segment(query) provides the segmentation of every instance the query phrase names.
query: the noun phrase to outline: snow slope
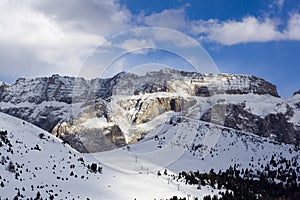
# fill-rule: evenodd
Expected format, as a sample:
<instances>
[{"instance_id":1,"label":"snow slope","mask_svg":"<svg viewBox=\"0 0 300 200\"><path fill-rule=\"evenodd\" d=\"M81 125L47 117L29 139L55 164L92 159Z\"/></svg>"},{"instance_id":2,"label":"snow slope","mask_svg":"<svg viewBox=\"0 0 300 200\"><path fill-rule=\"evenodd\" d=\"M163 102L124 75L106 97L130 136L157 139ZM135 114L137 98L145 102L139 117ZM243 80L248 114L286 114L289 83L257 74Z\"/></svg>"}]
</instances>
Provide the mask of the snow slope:
<instances>
[{"instance_id":1,"label":"snow slope","mask_svg":"<svg viewBox=\"0 0 300 200\"><path fill-rule=\"evenodd\" d=\"M202 197L207 194L217 193L217 190L212 191L210 187L204 187L198 191L195 186L187 186L180 182L173 183L168 179L164 177L158 177L156 173L143 171L140 173L125 173L121 171L113 169L98 162L92 154L81 154L64 144L58 139L41 129L31 124L5 114L0 113L0 129L3 131L7 130L7 134L1 131L0 160L0 199L13 199L19 193L19 198L24 199L37 196L38 191L43 198L49 199L52 194L55 199L102 199L106 200L119 199L155 199L170 198L174 195L185 197L189 194L192 196ZM102 173L94 172L87 167L93 163L102 168Z\"/></svg>"},{"instance_id":2,"label":"snow slope","mask_svg":"<svg viewBox=\"0 0 300 200\"><path fill-rule=\"evenodd\" d=\"M172 179L174 175L182 171L194 171L207 172L211 169L217 170L225 170L236 164L240 168L249 168L253 170L259 170L261 165L266 165L274 154L287 159L297 158L297 166L300 166L299 152L291 145L282 144L251 134L185 117L178 116L173 118L150 133L142 140L130 146L106 152L91 154L82 154L72 149L61 141L43 130L19 119L0 113L0 130L8 130L7 134L1 131L0 160L0 199L13 199L19 193L24 199L36 196L38 191L44 199L53 195L55 199L135 199L166 199L176 195L183 198L188 196L201 198L209 194L217 194L221 191L207 187L203 187L198 191L195 186L188 186L181 180ZM102 173L92 171L89 167L93 163L102 168ZM168 175L157 176L157 171L163 172L167 169ZM10 161L12 161L15 171L11 166Z\"/></svg>"},{"instance_id":3,"label":"snow slope","mask_svg":"<svg viewBox=\"0 0 300 200\"><path fill-rule=\"evenodd\" d=\"M153 170L159 169L159 166L147 165L147 163L161 163L160 168L165 167L172 171L177 173L183 171L192 171L209 172L211 168L217 171L224 171L230 167L236 165L240 168L250 168L253 170L260 170L262 165L267 165L270 161L272 155L276 155L277 160L282 157L290 160L295 157L298 163L297 166L300 166L300 151L296 149L294 145L280 143L254 134L236 130L229 128L185 117L174 117L171 122L163 125L159 128L149 133L146 138L132 145L128 148L124 148L122 157L124 161L126 155L124 152L128 151L128 160L133 159L133 156L137 156L140 163L145 168L149 168ZM110 162L116 167L134 171L136 168L118 163L111 158L122 159L117 157L118 153L114 153L121 150L115 150L108 153L97 153L97 155L107 155L107 160L102 156L103 163ZM170 159L173 159L171 163Z\"/></svg>"}]
</instances>

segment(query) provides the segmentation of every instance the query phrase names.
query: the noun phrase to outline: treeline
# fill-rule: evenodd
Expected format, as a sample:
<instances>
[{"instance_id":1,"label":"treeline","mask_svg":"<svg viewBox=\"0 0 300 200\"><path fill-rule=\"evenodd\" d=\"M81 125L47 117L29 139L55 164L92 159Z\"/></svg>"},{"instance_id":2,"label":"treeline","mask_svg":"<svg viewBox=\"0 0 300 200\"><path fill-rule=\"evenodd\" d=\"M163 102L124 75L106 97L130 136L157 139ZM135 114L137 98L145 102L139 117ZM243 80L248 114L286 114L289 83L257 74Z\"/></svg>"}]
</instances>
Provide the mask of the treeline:
<instances>
[{"instance_id":1,"label":"treeline","mask_svg":"<svg viewBox=\"0 0 300 200\"><path fill-rule=\"evenodd\" d=\"M293 158L291 161L281 157L277 161L273 155L269 163L265 166L261 166L262 170L244 169L238 169L236 165L230 168L223 172L219 171L218 174L211 169L209 173L189 172L184 171L179 174L178 178L185 181L186 184L197 185L199 190L203 186L209 185L215 189L223 190L224 192L219 192L219 197L216 195L212 196L208 195L203 198L205 200L242 200L240 199L253 200L261 199L268 200L291 200L300 199L300 179L299 174L300 170L297 158ZM181 198L174 197L170 200L176 200Z\"/></svg>"}]
</instances>

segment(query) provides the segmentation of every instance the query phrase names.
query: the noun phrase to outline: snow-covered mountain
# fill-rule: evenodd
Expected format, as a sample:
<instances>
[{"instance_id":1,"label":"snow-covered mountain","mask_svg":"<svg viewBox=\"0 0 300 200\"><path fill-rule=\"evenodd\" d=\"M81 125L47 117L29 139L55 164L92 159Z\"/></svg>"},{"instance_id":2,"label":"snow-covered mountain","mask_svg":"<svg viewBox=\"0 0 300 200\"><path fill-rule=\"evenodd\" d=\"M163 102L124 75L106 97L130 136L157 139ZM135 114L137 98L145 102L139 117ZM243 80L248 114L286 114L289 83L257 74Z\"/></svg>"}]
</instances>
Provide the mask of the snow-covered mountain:
<instances>
[{"instance_id":1,"label":"snow-covered mountain","mask_svg":"<svg viewBox=\"0 0 300 200\"><path fill-rule=\"evenodd\" d=\"M281 158L297 163L286 167L283 162L281 169L289 169L300 167L299 150L295 146L276 142L251 134L185 117L173 117L170 122L164 124L149 133L145 138L134 144L123 148L115 149L111 151L91 154L83 154L76 151L59 139L51 135L47 132L35 126L24 121L5 114L0 113L0 151L1 155L0 170L0 199L12 199L16 196L21 199L40 197L50 199L129 199L169 199L174 196L201 199L207 195L218 195L226 190L223 188L219 189L209 186L188 185L184 179L178 177L178 173L182 171L197 170L201 173L211 171L225 170L232 166L236 166L240 169L262 170L262 166L267 166L274 156L278 163ZM209 143L213 140L217 145ZM300 177L299 168L297 176Z\"/></svg>"},{"instance_id":2,"label":"snow-covered mountain","mask_svg":"<svg viewBox=\"0 0 300 200\"><path fill-rule=\"evenodd\" d=\"M193 72L186 72L169 69L165 69L155 72L150 72L145 75L139 75L123 72L111 78L87 80L80 78L56 76L31 79L19 79L12 85L4 84L0 85L0 107L1 111L28 121L54 134L70 144L80 152L96 152L123 146L127 144L135 143L156 127L169 120L171 116L176 114L217 124L253 133L262 136L274 139L281 142L297 144L300 140L300 97L298 93L292 97L285 99L279 97L275 86L262 79L253 76L222 74L204 74Z\"/></svg>"},{"instance_id":3,"label":"snow-covered mountain","mask_svg":"<svg viewBox=\"0 0 300 200\"><path fill-rule=\"evenodd\" d=\"M212 194L217 193L217 189L212 193L210 187L203 188L202 190L197 190L195 186L188 186L181 183L168 184L167 178L157 177L157 172L152 171L137 173L126 173L111 168L101 163L93 156L89 154L82 154L74 150L60 140L39 128L22 120L0 113L0 199L13 199L17 196L20 199L27 199L39 197L45 199L102 199L106 200L117 199L153 199L170 198L174 195L184 197L188 194L193 196L202 197L207 194ZM177 184L181 185L179 190Z\"/></svg>"}]
</instances>

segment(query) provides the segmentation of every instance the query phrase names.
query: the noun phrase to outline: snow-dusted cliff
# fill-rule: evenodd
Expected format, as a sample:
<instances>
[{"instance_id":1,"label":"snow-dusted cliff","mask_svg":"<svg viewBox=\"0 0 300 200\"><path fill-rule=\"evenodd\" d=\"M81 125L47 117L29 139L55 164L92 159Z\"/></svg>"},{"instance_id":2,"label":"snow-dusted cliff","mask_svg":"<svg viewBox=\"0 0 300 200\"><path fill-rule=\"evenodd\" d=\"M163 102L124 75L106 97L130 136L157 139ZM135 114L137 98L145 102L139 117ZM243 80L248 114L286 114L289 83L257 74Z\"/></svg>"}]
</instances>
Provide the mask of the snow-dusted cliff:
<instances>
[{"instance_id":1,"label":"snow-dusted cliff","mask_svg":"<svg viewBox=\"0 0 300 200\"><path fill-rule=\"evenodd\" d=\"M262 79L253 76L222 74L204 74L193 72L186 72L169 69L165 69L155 72L149 72L145 75L139 75L123 72L111 78L87 80L78 78L55 75L51 77L46 77L31 79L18 79L13 85L1 84L0 89L0 107L1 111L28 121L58 136L80 151L99 151L112 148L122 146L128 143L134 143L154 128L168 120L173 114L182 115L211 122L246 131L288 143L296 143L300 141L299 131L300 121L300 95L296 94L291 98L283 99L279 97L275 86Z\"/></svg>"}]
</instances>

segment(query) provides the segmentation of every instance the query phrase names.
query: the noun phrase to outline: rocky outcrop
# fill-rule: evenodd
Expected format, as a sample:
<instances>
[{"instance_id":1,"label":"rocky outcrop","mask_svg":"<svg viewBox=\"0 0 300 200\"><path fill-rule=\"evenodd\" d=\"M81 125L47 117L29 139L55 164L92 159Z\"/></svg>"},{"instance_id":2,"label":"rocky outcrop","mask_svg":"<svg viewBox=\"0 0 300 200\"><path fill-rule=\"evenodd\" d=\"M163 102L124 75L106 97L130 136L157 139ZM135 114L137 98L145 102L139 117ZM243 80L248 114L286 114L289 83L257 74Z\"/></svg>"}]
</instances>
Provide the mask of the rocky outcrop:
<instances>
[{"instance_id":1,"label":"rocky outcrop","mask_svg":"<svg viewBox=\"0 0 300 200\"><path fill-rule=\"evenodd\" d=\"M87 129L80 131L82 132L71 134L64 134L60 136L64 141L77 150L84 153L91 153L111 150L117 148L125 146L127 144L125 140L124 136L119 127L115 126L111 126L113 127L107 127L105 131L109 131L108 133L104 134L103 132L99 132L99 129Z\"/></svg>"},{"instance_id":2,"label":"rocky outcrop","mask_svg":"<svg viewBox=\"0 0 300 200\"><path fill-rule=\"evenodd\" d=\"M275 98L279 97L275 86L262 79L253 76L222 74L203 74L195 72L187 72L169 69L165 69L155 72L149 72L145 75L139 75L123 72L111 78L86 80L82 78L69 77L56 75L32 79L19 78L13 85L0 84L0 111L16 116L32 123L58 136L80 151L85 152L92 152L111 149L115 147L119 147L138 140L150 131L151 126L147 129L141 128L143 124L150 123L164 113L175 113L185 115L191 115L201 113L200 119L242 130L252 132L264 136L275 136L278 141L293 143L298 136L297 126L291 122L296 106L291 105L286 113L278 112L269 113L265 116L260 116L248 110L242 102L234 102L226 105L226 95L233 96L253 94ZM99 124L91 127L87 126L89 118L94 120ZM218 95L218 99L211 98ZM214 106L208 110L207 106ZM213 100L217 102L209 102Z\"/></svg>"},{"instance_id":3,"label":"rocky outcrop","mask_svg":"<svg viewBox=\"0 0 300 200\"><path fill-rule=\"evenodd\" d=\"M88 100L101 99L106 99L112 95L113 87L120 75L117 75L109 79L94 79L90 81L82 78L69 77L65 76L54 75L50 77L44 77L40 78L30 79L19 78L15 84L8 86L0 88L0 96L1 102L8 102L14 104L18 104L23 102L27 102L36 104L40 104L45 101L47 102L51 101L62 102L69 104L79 102L83 102Z\"/></svg>"},{"instance_id":4,"label":"rocky outcrop","mask_svg":"<svg viewBox=\"0 0 300 200\"><path fill-rule=\"evenodd\" d=\"M92 127L86 126L84 124L77 121L71 122L64 122L58 125L53 129L52 134L53 134L62 139L71 146L80 152L89 153L104 151L111 150L115 148L121 147L127 145L126 140L122 131L117 125L113 124L107 124L103 126L96 127Z\"/></svg>"},{"instance_id":5,"label":"rocky outcrop","mask_svg":"<svg viewBox=\"0 0 300 200\"><path fill-rule=\"evenodd\" d=\"M57 123L55 127L52 130L52 134L62 139L69 144L74 148L81 152L96 152L109 150L126 145L126 139L122 131L119 126L112 122L112 116L108 113L107 102L102 100L98 100L96 101L88 101L82 104L77 115L69 119L62 122Z\"/></svg>"},{"instance_id":6,"label":"rocky outcrop","mask_svg":"<svg viewBox=\"0 0 300 200\"><path fill-rule=\"evenodd\" d=\"M224 87L227 88L228 85L228 89L226 91L227 94L247 94L251 93L261 95L270 95L275 97L279 97L276 86L260 78L254 76L236 75L229 75L230 79L228 79L227 84L226 82Z\"/></svg>"},{"instance_id":7,"label":"rocky outcrop","mask_svg":"<svg viewBox=\"0 0 300 200\"><path fill-rule=\"evenodd\" d=\"M148 97L150 98L142 99L130 99L122 100L118 101L119 106L126 110L135 110L131 116L130 115L131 123L138 125L139 124L140 124L148 122L152 120L158 116L166 112L172 111L176 112L180 112L187 109L192 106L196 103L194 99L190 98L176 97L158 97L154 98Z\"/></svg>"},{"instance_id":8,"label":"rocky outcrop","mask_svg":"<svg viewBox=\"0 0 300 200\"><path fill-rule=\"evenodd\" d=\"M230 104L226 105L226 113L224 123L223 125L237 130L241 130L259 135L259 136L268 137L280 142L289 143L295 144L300 143L300 131L294 124L290 122L288 117L291 113L289 108L286 113L271 113L264 116L259 116L252 113L247 110L245 103L240 103L238 104ZM211 115L214 111L215 108L210 108L202 117L201 115L201 120L211 122ZM219 104L214 106L217 107L221 105Z\"/></svg>"},{"instance_id":9,"label":"rocky outcrop","mask_svg":"<svg viewBox=\"0 0 300 200\"><path fill-rule=\"evenodd\" d=\"M63 120L69 119L71 114L71 109L70 105L62 103L63 104L58 104L55 102L50 102L46 106L44 102L44 104L28 104L13 106L15 105L9 106L5 105L7 104L1 104L5 106L0 106L0 111L6 113L24 120L29 122L41 128L50 132L57 124L58 123Z\"/></svg>"},{"instance_id":10,"label":"rocky outcrop","mask_svg":"<svg viewBox=\"0 0 300 200\"><path fill-rule=\"evenodd\" d=\"M191 84L195 86L194 94L200 96L210 96L216 94L249 94L249 93L261 95L270 95L275 97L279 97L276 86L260 78L253 76L243 75L221 74L201 74L194 72L185 72L181 71L180 74L184 77L189 77Z\"/></svg>"},{"instance_id":11,"label":"rocky outcrop","mask_svg":"<svg viewBox=\"0 0 300 200\"><path fill-rule=\"evenodd\" d=\"M145 94L149 93L164 92L175 92L175 91L168 87L169 86L158 84L153 83L150 83L143 85L139 88L134 91L134 95Z\"/></svg>"}]
</instances>

